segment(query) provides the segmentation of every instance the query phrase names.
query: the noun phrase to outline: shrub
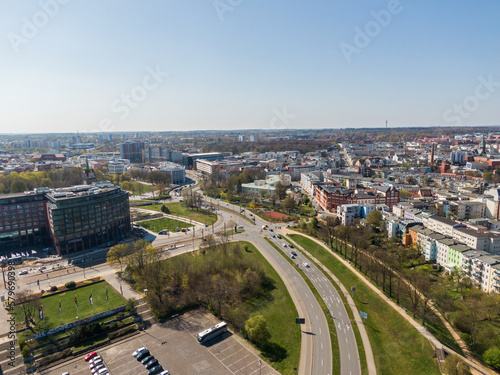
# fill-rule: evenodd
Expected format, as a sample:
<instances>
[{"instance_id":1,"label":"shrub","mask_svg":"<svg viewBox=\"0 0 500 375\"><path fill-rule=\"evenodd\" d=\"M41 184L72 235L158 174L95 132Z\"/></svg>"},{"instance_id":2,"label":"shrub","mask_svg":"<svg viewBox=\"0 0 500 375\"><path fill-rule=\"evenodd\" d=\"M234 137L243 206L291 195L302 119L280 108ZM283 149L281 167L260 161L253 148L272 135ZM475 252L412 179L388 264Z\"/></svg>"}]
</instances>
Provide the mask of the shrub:
<instances>
[{"instance_id":1,"label":"shrub","mask_svg":"<svg viewBox=\"0 0 500 375\"><path fill-rule=\"evenodd\" d=\"M43 357L38 361L38 365L40 366L44 366L50 363L67 357L71 355L72 353L72 348L68 348L60 352L59 352L49 355L47 355Z\"/></svg>"},{"instance_id":2,"label":"shrub","mask_svg":"<svg viewBox=\"0 0 500 375\"><path fill-rule=\"evenodd\" d=\"M119 312L118 312L116 317L120 320L123 319L124 315L125 314L121 311Z\"/></svg>"},{"instance_id":3,"label":"shrub","mask_svg":"<svg viewBox=\"0 0 500 375\"><path fill-rule=\"evenodd\" d=\"M50 291L53 292L57 291L58 289L58 287L56 286L51 286Z\"/></svg>"},{"instance_id":4,"label":"shrub","mask_svg":"<svg viewBox=\"0 0 500 375\"><path fill-rule=\"evenodd\" d=\"M77 286L76 285L75 281L70 281L66 283L65 286L68 289L73 289Z\"/></svg>"},{"instance_id":5,"label":"shrub","mask_svg":"<svg viewBox=\"0 0 500 375\"><path fill-rule=\"evenodd\" d=\"M131 312L131 311L135 311L136 302L135 299L131 298L130 297L127 301L126 307L126 311Z\"/></svg>"},{"instance_id":6,"label":"shrub","mask_svg":"<svg viewBox=\"0 0 500 375\"><path fill-rule=\"evenodd\" d=\"M22 349L21 351L23 358L25 358L29 357L30 353L29 347L25 345Z\"/></svg>"},{"instance_id":7,"label":"shrub","mask_svg":"<svg viewBox=\"0 0 500 375\"><path fill-rule=\"evenodd\" d=\"M110 332L108 335L109 340L113 340L114 339L132 332L138 329L138 326L135 324L113 332Z\"/></svg>"}]
</instances>

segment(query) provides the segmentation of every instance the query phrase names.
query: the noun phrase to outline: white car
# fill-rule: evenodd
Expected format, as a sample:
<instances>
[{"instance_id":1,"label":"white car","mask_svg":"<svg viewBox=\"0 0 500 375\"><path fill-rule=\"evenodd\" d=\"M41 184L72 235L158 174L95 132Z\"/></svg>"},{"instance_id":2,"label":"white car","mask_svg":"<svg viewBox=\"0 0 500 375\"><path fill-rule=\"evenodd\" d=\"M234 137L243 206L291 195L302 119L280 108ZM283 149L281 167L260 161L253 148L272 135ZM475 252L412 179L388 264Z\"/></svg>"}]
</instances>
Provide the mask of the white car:
<instances>
[{"instance_id":1,"label":"white car","mask_svg":"<svg viewBox=\"0 0 500 375\"><path fill-rule=\"evenodd\" d=\"M307 268L309 268L309 264L308 263L304 263L304 266Z\"/></svg>"},{"instance_id":2,"label":"white car","mask_svg":"<svg viewBox=\"0 0 500 375\"><path fill-rule=\"evenodd\" d=\"M102 362L102 357L98 355L96 356L89 361L91 364L95 364L97 362Z\"/></svg>"},{"instance_id":3,"label":"white car","mask_svg":"<svg viewBox=\"0 0 500 375\"><path fill-rule=\"evenodd\" d=\"M138 354L143 351L147 349L146 347L143 347L138 349L133 353L134 358L135 356L136 358Z\"/></svg>"},{"instance_id":4,"label":"white car","mask_svg":"<svg viewBox=\"0 0 500 375\"><path fill-rule=\"evenodd\" d=\"M97 374L99 370L104 369L105 369L104 365L101 363L102 364L98 364L97 366L92 369L91 368L91 373L93 374Z\"/></svg>"},{"instance_id":5,"label":"white car","mask_svg":"<svg viewBox=\"0 0 500 375\"><path fill-rule=\"evenodd\" d=\"M103 365L104 366L102 359L101 359L97 361L95 361L89 365L89 369L91 370L96 367L100 365Z\"/></svg>"},{"instance_id":6,"label":"white car","mask_svg":"<svg viewBox=\"0 0 500 375\"><path fill-rule=\"evenodd\" d=\"M169 371L167 370L163 371L158 375L170 375Z\"/></svg>"},{"instance_id":7,"label":"white car","mask_svg":"<svg viewBox=\"0 0 500 375\"><path fill-rule=\"evenodd\" d=\"M19 272L19 275L24 275L28 274L28 270L23 270Z\"/></svg>"}]
</instances>

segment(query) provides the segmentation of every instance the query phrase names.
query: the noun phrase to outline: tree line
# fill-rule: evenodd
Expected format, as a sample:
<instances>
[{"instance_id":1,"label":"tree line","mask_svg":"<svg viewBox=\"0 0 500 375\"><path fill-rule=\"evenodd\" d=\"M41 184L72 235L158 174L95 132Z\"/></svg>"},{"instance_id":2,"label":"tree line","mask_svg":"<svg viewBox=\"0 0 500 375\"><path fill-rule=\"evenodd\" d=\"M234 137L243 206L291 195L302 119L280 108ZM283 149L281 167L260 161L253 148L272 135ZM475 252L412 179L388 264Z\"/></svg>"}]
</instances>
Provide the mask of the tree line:
<instances>
[{"instance_id":1,"label":"tree line","mask_svg":"<svg viewBox=\"0 0 500 375\"><path fill-rule=\"evenodd\" d=\"M402 246L397 238L385 239L386 233L376 234L364 226L340 225L338 218L329 218L315 227L311 224L301 230L318 237L328 244L331 249L349 261L367 277L380 287L384 293L398 304L406 307L414 318L418 319L450 347L461 350L434 329L442 324L435 308L461 333L461 338L467 345L473 356L483 359L488 365L494 366L497 358L500 366L500 343L497 329L492 329L500 323L500 295L490 295L478 289L461 269L445 275L439 266L430 264L423 257L419 246L410 247Z\"/></svg>"}]
</instances>

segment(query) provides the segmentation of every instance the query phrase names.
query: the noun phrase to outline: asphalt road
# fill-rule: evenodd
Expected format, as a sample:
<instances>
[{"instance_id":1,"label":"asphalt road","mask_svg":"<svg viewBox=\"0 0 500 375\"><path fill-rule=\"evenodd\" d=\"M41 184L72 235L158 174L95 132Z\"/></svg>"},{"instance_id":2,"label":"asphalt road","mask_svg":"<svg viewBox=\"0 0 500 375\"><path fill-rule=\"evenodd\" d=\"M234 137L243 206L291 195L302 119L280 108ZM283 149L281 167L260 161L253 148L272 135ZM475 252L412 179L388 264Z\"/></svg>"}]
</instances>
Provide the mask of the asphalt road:
<instances>
[{"instance_id":1,"label":"asphalt road","mask_svg":"<svg viewBox=\"0 0 500 375\"><path fill-rule=\"evenodd\" d=\"M329 310L329 314L328 318L333 318L338 338L340 357L340 367L342 375L356 375L361 374L359 355L356 340L348 314L342 299L336 289L333 285L318 268L300 253L296 251L298 255L294 262L301 264L302 269L323 299ZM285 240L276 238L270 238L283 251L285 255L289 256L292 250L289 245ZM308 263L308 267L304 267L304 263ZM282 245L287 244L287 248Z\"/></svg>"}]
</instances>

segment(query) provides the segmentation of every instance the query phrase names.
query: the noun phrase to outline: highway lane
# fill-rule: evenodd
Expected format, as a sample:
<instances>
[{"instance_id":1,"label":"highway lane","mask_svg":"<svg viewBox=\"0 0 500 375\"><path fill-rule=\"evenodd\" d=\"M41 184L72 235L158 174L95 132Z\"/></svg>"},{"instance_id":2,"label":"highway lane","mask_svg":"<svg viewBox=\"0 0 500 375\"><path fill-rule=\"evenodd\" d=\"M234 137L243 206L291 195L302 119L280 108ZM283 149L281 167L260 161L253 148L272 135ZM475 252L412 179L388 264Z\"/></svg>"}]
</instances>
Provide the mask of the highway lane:
<instances>
[{"instance_id":1,"label":"highway lane","mask_svg":"<svg viewBox=\"0 0 500 375\"><path fill-rule=\"evenodd\" d=\"M306 275L311 281L316 289L322 297L334 321L339 344L341 375L360 375L361 371L358 350L356 340L348 314L342 299L334 286L318 268L299 252L296 251L297 255L295 262L301 264L302 269ZM284 239L272 238L270 239L283 251L286 256L290 256L292 250ZM282 246L286 243L287 247ZM307 263L308 267L303 266Z\"/></svg>"}]
</instances>

